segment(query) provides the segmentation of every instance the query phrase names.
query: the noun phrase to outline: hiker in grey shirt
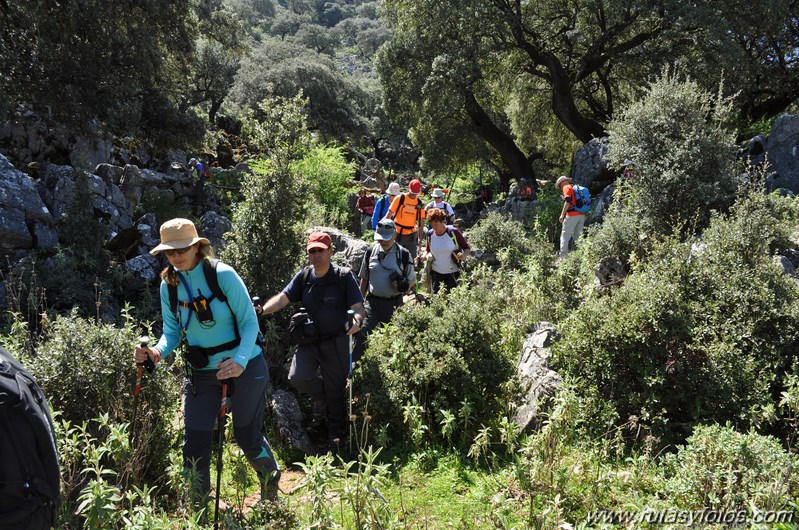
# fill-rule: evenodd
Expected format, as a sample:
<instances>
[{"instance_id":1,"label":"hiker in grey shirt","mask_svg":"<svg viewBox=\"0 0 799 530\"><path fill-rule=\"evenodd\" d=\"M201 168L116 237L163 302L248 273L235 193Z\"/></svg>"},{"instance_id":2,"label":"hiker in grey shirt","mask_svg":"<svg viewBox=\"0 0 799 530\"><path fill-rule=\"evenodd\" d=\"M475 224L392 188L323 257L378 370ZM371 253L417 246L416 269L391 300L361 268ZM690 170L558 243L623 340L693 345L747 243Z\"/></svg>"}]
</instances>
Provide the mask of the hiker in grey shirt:
<instances>
[{"instance_id":1,"label":"hiker in grey shirt","mask_svg":"<svg viewBox=\"0 0 799 530\"><path fill-rule=\"evenodd\" d=\"M366 318L362 330L365 336L379 324L389 322L396 308L402 304L404 294L412 290L416 282L416 276L410 252L396 242L396 226L393 220L384 219L379 222L374 234L375 243L364 254L359 274L361 292L365 295Z\"/></svg>"}]
</instances>

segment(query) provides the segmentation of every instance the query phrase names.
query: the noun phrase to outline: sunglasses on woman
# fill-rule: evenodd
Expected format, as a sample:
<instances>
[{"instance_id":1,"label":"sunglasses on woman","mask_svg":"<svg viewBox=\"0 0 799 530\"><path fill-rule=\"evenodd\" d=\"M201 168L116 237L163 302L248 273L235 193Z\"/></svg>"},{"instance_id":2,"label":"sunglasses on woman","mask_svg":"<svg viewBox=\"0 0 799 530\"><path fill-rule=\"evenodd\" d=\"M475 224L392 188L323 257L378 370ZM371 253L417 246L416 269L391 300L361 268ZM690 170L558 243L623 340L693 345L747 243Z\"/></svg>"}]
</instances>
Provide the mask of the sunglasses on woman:
<instances>
[{"instance_id":1,"label":"sunglasses on woman","mask_svg":"<svg viewBox=\"0 0 799 530\"><path fill-rule=\"evenodd\" d=\"M193 246L191 246L179 249L169 249L164 251L165 254L170 257L177 254L182 255L188 252L192 247Z\"/></svg>"}]
</instances>

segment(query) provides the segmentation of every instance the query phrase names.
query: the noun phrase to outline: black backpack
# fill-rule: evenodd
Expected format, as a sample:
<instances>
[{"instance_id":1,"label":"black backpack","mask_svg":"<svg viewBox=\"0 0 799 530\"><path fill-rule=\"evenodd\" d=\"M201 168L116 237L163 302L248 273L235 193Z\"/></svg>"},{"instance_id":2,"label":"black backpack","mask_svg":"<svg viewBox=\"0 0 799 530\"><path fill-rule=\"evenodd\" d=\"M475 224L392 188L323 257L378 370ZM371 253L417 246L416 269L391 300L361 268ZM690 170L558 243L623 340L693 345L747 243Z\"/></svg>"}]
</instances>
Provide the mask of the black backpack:
<instances>
[{"instance_id":1,"label":"black backpack","mask_svg":"<svg viewBox=\"0 0 799 530\"><path fill-rule=\"evenodd\" d=\"M53 426L48 405L39 387L28 372L5 350L0 348L0 530L50 529L55 521L55 513L60 491L60 473Z\"/></svg>"}]
</instances>

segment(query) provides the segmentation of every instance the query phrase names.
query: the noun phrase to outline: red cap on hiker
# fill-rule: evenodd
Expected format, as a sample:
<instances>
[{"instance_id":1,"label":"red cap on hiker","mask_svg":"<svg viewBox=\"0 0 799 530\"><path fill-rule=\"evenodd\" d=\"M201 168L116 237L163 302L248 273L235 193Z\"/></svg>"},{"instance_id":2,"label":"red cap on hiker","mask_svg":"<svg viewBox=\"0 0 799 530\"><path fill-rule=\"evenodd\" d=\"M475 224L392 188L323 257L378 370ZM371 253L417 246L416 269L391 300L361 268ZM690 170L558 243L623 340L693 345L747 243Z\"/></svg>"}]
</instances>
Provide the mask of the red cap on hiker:
<instances>
[{"instance_id":1,"label":"red cap on hiker","mask_svg":"<svg viewBox=\"0 0 799 530\"><path fill-rule=\"evenodd\" d=\"M311 233L307 241L306 250L309 250L313 248L318 248L327 249L331 247L332 243L330 236L324 232L315 232Z\"/></svg>"}]
</instances>

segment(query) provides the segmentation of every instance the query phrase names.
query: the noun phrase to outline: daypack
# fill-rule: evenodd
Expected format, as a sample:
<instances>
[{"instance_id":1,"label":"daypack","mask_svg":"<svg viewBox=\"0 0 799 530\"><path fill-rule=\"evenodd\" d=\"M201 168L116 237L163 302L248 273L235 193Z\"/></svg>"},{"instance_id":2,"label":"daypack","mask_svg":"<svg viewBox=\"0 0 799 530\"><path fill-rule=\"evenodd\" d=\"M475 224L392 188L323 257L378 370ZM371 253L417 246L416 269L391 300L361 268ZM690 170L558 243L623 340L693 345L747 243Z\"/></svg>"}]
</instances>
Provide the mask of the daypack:
<instances>
[{"instance_id":1,"label":"daypack","mask_svg":"<svg viewBox=\"0 0 799 530\"><path fill-rule=\"evenodd\" d=\"M572 185L575 195L575 203L574 207L576 211L583 213L587 213L590 209L591 205L591 199L590 194L588 188L577 184Z\"/></svg>"},{"instance_id":2,"label":"daypack","mask_svg":"<svg viewBox=\"0 0 799 530\"><path fill-rule=\"evenodd\" d=\"M28 372L5 350L0 346L0 456L0 530L49 529L54 524L56 507L60 491L60 471L52 421L47 403L39 387Z\"/></svg>"},{"instance_id":3,"label":"daypack","mask_svg":"<svg viewBox=\"0 0 799 530\"><path fill-rule=\"evenodd\" d=\"M410 251L406 249L400 245L395 243L395 251L397 254L397 261L402 263L402 273L404 276L406 271L411 259ZM373 244L367 248L365 258L367 266L367 280L368 278L369 269L368 269L372 251L375 245Z\"/></svg>"},{"instance_id":4,"label":"daypack","mask_svg":"<svg viewBox=\"0 0 799 530\"><path fill-rule=\"evenodd\" d=\"M208 178L212 177L211 176L211 172L210 168L208 164L203 164L203 177Z\"/></svg>"},{"instance_id":5,"label":"daypack","mask_svg":"<svg viewBox=\"0 0 799 530\"><path fill-rule=\"evenodd\" d=\"M219 352L229 350L239 345L241 341L236 314L231 308L226 296L219 285L217 274L217 266L220 260L214 259L202 259L202 266L205 279L211 292L211 297L205 299L205 304L209 306L211 301L216 298L225 303L231 313L233 322L235 339L226 343L210 348L203 348L206 356L209 356ZM178 305L196 312L196 308L186 301L179 301L177 294L177 285L167 284L168 293L171 310L180 321L178 313ZM260 332L256 341L260 345L264 342Z\"/></svg>"},{"instance_id":6,"label":"daypack","mask_svg":"<svg viewBox=\"0 0 799 530\"><path fill-rule=\"evenodd\" d=\"M462 251L462 249L458 241L453 228L447 225L446 230L447 234L453 242L455 246L455 251L451 252L451 257L453 261L458 268L461 268L461 264L456 257L456 254ZM431 228L427 230L427 251L430 252L430 239L434 233L434 230Z\"/></svg>"},{"instance_id":7,"label":"daypack","mask_svg":"<svg viewBox=\"0 0 799 530\"><path fill-rule=\"evenodd\" d=\"M394 218L395 224L401 228L406 229L413 229L417 226L421 219L421 213L423 209L420 197L417 197L416 209L415 224L414 226L408 226L400 224L396 221L398 217L404 203L407 194L403 193L400 197L399 203Z\"/></svg>"},{"instance_id":8,"label":"daypack","mask_svg":"<svg viewBox=\"0 0 799 530\"><path fill-rule=\"evenodd\" d=\"M318 290L313 297L315 307L311 308L307 307L303 308L316 320L320 330L322 332L320 338L328 338L336 335L332 334L330 330L339 329L339 323L334 321L333 325L328 325L329 320L324 317L321 321L317 318L325 303L318 295ZM347 292L347 282L352 270L347 267L335 267L336 281L341 298L346 306ZM302 270L302 285L301 292L304 296L306 284L308 284L313 266L309 265ZM332 282L321 283L318 278L316 286L325 287ZM332 316L335 311L329 310L327 316ZM346 312L341 312L342 317L346 318ZM341 324L345 323L342 320Z\"/></svg>"}]
</instances>

